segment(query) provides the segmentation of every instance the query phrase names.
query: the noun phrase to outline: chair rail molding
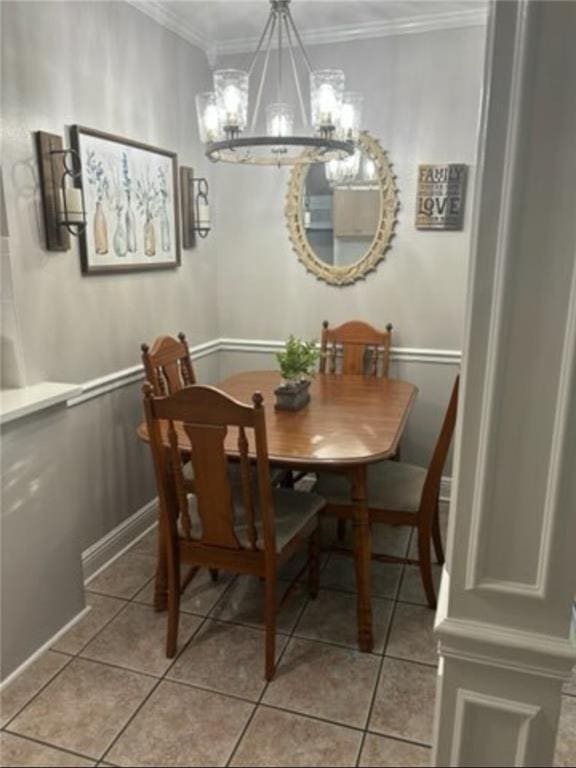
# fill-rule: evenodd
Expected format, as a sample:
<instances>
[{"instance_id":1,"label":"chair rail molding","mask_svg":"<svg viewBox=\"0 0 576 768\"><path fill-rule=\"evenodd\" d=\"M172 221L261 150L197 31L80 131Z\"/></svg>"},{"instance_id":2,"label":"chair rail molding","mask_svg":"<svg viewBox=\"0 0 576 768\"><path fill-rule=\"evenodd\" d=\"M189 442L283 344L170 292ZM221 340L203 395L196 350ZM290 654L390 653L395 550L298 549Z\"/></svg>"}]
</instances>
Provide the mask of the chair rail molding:
<instances>
[{"instance_id":1,"label":"chair rail molding","mask_svg":"<svg viewBox=\"0 0 576 768\"><path fill-rule=\"evenodd\" d=\"M434 363L440 364L459 365L461 361L461 350L448 350L428 348L391 347L391 361ZM285 343L281 340L268 340L233 338L221 338L219 342L221 351L230 352L273 353L283 350Z\"/></svg>"},{"instance_id":2,"label":"chair rail molding","mask_svg":"<svg viewBox=\"0 0 576 768\"><path fill-rule=\"evenodd\" d=\"M128 368L119 370L85 382L80 385L81 392L68 400L66 405L73 407L106 394L114 390L142 380L144 376L143 366L139 364ZM215 339L190 347L191 358L195 361L219 351L219 340Z\"/></svg>"},{"instance_id":3,"label":"chair rail molding","mask_svg":"<svg viewBox=\"0 0 576 768\"><path fill-rule=\"evenodd\" d=\"M463 363L459 423L456 435L447 555L435 628L440 656L432 765L552 765L563 683L576 661L576 646L570 634L572 604L576 591L573 544L576 539L576 473L576 300L576 176L567 158L576 156L576 50L573 44L576 5L522 0L491 4L477 175Z\"/></svg>"},{"instance_id":4,"label":"chair rail molding","mask_svg":"<svg viewBox=\"0 0 576 768\"><path fill-rule=\"evenodd\" d=\"M142 365L138 364L127 368L118 370L75 386L78 390L73 397L68 397L67 404L70 407L76 406L114 390L142 380L144 376ZM278 340L270 340L231 338L216 338L190 347L191 358L195 361L211 355L223 352L274 353L283 349L285 342ZM461 351L455 350L400 348L392 348L391 355L391 361L430 363L453 365L459 365L461 360Z\"/></svg>"}]
</instances>

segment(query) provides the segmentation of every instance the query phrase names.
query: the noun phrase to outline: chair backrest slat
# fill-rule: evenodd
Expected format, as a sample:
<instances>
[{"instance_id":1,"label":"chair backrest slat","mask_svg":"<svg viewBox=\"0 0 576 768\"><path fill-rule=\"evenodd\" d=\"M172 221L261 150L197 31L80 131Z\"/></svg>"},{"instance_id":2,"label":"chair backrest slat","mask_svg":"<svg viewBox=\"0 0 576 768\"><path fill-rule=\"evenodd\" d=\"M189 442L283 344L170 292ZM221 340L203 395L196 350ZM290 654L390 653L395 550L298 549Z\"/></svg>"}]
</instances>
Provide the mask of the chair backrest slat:
<instances>
[{"instance_id":1,"label":"chair backrest slat","mask_svg":"<svg viewBox=\"0 0 576 768\"><path fill-rule=\"evenodd\" d=\"M194 384L196 380L189 352L189 346L184 333L180 332L177 339L166 335L156 338L150 347L146 344L141 344L142 360L147 380L153 384L155 395L165 395L172 394L184 387Z\"/></svg>"},{"instance_id":2,"label":"chair backrest slat","mask_svg":"<svg viewBox=\"0 0 576 768\"><path fill-rule=\"evenodd\" d=\"M155 396L151 385L145 385L145 406L150 437L157 442L161 439L158 424L167 422L170 445L175 447L169 454L171 467L172 475L177 486L177 498L185 536L190 538L190 526L186 532L184 520L188 515L185 487L181 469L183 448L191 456L194 472L194 486L200 529L194 538L204 545L228 549L238 549L245 546L245 541L239 541L234 525L245 522L246 537L250 548L262 547L273 556L275 544L272 503L269 488L270 480L265 435L265 420L261 395L254 394L254 407L240 403L214 387L191 385L165 397ZM241 488L232 483L225 443L228 431L238 428ZM253 429L258 465L258 484L253 483L250 468L249 442L246 432ZM256 508L261 518L263 534L262 542L257 541ZM155 463L162 454L162 445L152 446ZM235 505L242 508L245 520L239 520L235 512ZM259 503L254 504L254 484L257 488ZM157 478L163 474L160 467Z\"/></svg>"},{"instance_id":3,"label":"chair backrest slat","mask_svg":"<svg viewBox=\"0 0 576 768\"><path fill-rule=\"evenodd\" d=\"M190 539L192 534L191 529L191 523L185 486L181 456L178 446L178 440L176 431L173 422L169 422L168 431L168 436L170 447L170 469L174 486L176 493L177 511L176 518L179 520L186 538Z\"/></svg>"},{"instance_id":4,"label":"chair backrest slat","mask_svg":"<svg viewBox=\"0 0 576 768\"><path fill-rule=\"evenodd\" d=\"M439 493L442 474L452 439L454 431L457 415L458 396L459 388L459 374L455 380L448 405L432 456L428 469L423 491L423 498L431 498L435 504Z\"/></svg>"},{"instance_id":5,"label":"chair backrest slat","mask_svg":"<svg viewBox=\"0 0 576 768\"><path fill-rule=\"evenodd\" d=\"M226 426L209 424L192 424L184 422L183 428L190 440L192 448L192 463L194 468L195 492L201 527L201 540L203 544L236 549L241 547L234 531L234 513L231 487L228 475L228 463L224 448L224 442L228 430Z\"/></svg>"},{"instance_id":6,"label":"chair backrest slat","mask_svg":"<svg viewBox=\"0 0 576 768\"><path fill-rule=\"evenodd\" d=\"M321 354L319 368L321 373L366 375L388 377L392 325L388 324L385 331L379 331L368 324L360 321L350 321L332 329L325 320L323 324L321 343Z\"/></svg>"},{"instance_id":7,"label":"chair backrest slat","mask_svg":"<svg viewBox=\"0 0 576 768\"><path fill-rule=\"evenodd\" d=\"M238 446L240 458L240 465L241 485L243 501L243 506L245 513L248 538L251 548L256 550L257 542L257 532L255 524L255 517L250 466L248 455L248 441L246 436L245 427L239 427Z\"/></svg>"}]
</instances>

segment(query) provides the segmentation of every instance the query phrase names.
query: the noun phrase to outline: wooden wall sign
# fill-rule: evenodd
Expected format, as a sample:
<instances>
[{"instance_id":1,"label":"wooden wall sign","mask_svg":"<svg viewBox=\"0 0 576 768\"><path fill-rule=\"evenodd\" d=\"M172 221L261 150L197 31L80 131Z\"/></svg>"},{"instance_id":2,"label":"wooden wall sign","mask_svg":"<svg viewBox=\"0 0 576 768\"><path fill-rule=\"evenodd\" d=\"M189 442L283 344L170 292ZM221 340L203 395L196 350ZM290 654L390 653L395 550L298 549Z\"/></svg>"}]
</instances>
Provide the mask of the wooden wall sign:
<instances>
[{"instance_id":1,"label":"wooden wall sign","mask_svg":"<svg viewBox=\"0 0 576 768\"><path fill-rule=\"evenodd\" d=\"M467 166L463 164L447 164L445 165L420 165L418 169L418 184L416 206L416 228L422 230L462 230L463 220L467 174Z\"/></svg>"}]
</instances>

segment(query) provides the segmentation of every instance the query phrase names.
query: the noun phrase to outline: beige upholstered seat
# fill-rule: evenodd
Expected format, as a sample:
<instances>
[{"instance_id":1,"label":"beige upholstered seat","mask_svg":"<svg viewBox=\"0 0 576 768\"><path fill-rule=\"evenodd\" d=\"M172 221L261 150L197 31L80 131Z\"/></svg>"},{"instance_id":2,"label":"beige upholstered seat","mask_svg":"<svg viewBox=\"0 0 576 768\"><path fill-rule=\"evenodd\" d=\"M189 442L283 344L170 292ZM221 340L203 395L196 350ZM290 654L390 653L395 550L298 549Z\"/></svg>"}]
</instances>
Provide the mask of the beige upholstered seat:
<instances>
[{"instance_id":1,"label":"beige upholstered seat","mask_svg":"<svg viewBox=\"0 0 576 768\"><path fill-rule=\"evenodd\" d=\"M369 506L373 508L389 509L405 512L418 512L423 488L427 472L426 468L410 464L388 461L383 461L369 467L367 475L367 494ZM335 474L323 473L319 478L314 490L330 503L339 504L350 502L350 485L348 479L344 476Z\"/></svg>"},{"instance_id":2,"label":"beige upholstered seat","mask_svg":"<svg viewBox=\"0 0 576 768\"><path fill-rule=\"evenodd\" d=\"M276 550L279 554L288 542L294 538L325 505L325 500L317 494L287 489L273 489L272 494L276 539ZM233 497L234 508L235 532L241 545L246 548L250 548L245 521L245 515L242 505L241 495L238 488L238 493ZM197 510L195 496L190 494L188 498L189 512L191 523L191 538L200 538L201 534L200 522ZM262 524L258 514L257 494L255 494L255 510L257 518L255 525L258 535L257 548L262 549ZM184 531L179 523L179 534L184 537Z\"/></svg>"}]
</instances>

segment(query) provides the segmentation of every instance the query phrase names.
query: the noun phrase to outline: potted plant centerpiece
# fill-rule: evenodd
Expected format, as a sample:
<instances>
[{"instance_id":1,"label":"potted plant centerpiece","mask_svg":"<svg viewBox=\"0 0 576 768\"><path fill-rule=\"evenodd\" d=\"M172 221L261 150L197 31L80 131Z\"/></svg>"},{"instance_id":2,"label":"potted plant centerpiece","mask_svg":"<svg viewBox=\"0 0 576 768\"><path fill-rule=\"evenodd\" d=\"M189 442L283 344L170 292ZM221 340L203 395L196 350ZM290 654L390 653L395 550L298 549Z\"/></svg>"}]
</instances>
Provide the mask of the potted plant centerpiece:
<instances>
[{"instance_id":1,"label":"potted plant centerpiece","mask_svg":"<svg viewBox=\"0 0 576 768\"><path fill-rule=\"evenodd\" d=\"M310 378L314 372L315 366L320 354L314 341L305 342L290 335L284 350L276 355L283 381L281 385L275 390L276 400L276 410L298 410L304 407L310 400L309 388L310 384Z\"/></svg>"}]
</instances>

